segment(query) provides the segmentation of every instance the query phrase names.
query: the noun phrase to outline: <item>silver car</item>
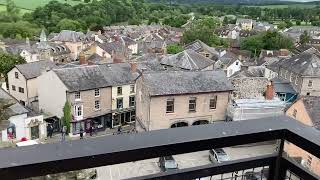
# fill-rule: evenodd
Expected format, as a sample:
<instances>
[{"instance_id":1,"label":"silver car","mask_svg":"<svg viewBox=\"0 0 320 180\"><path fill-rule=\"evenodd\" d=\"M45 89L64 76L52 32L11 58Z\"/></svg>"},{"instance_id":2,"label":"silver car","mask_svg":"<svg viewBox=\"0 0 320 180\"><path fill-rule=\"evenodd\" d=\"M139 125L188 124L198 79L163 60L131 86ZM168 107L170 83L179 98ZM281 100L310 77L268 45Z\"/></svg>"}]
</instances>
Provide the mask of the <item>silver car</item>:
<instances>
[{"instance_id":1,"label":"silver car","mask_svg":"<svg viewBox=\"0 0 320 180\"><path fill-rule=\"evenodd\" d=\"M226 153L222 148L216 148L218 149L213 149L209 150L209 160L213 163L219 163L227 161L231 160L230 159L228 155Z\"/></svg>"}]
</instances>

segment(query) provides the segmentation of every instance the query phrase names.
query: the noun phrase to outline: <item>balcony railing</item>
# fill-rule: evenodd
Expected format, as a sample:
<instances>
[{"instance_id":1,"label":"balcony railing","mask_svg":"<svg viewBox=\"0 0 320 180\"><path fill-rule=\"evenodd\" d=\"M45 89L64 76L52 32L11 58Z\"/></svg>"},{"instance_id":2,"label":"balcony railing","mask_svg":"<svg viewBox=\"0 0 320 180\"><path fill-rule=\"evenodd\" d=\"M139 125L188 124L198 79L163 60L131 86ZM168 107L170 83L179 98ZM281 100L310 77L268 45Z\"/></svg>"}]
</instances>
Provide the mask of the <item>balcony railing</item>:
<instances>
[{"instance_id":1,"label":"balcony railing","mask_svg":"<svg viewBox=\"0 0 320 180\"><path fill-rule=\"evenodd\" d=\"M0 179L14 179L41 176L50 174L123 163L171 155L187 153L217 148L274 140L279 140L278 152L273 154L209 165L195 167L156 174L135 178L136 179L193 179L244 170L246 169L269 166L268 180L277 180L292 179L288 176L288 172L302 179L311 180L319 178L283 154L284 141L292 143L319 158L320 158L320 131L314 128L306 126L288 117L274 117L254 120L240 121L171 129L159 130L155 131L132 134L102 137L51 144L37 145L26 147L0 150Z\"/></svg>"}]
</instances>

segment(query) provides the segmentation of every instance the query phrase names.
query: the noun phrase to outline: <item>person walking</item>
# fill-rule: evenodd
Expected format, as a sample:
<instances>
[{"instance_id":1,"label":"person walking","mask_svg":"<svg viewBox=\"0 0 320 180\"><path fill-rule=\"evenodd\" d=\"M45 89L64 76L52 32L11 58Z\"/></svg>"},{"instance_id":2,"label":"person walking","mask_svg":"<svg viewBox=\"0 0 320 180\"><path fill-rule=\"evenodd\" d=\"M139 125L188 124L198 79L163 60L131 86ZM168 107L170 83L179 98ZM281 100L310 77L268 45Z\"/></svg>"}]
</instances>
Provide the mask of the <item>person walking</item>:
<instances>
[{"instance_id":1,"label":"person walking","mask_svg":"<svg viewBox=\"0 0 320 180\"><path fill-rule=\"evenodd\" d=\"M92 136L93 131L93 127L91 126L90 125L89 130L90 136Z\"/></svg>"},{"instance_id":2,"label":"person walking","mask_svg":"<svg viewBox=\"0 0 320 180\"><path fill-rule=\"evenodd\" d=\"M83 135L84 131L82 127L80 129L80 139L83 139Z\"/></svg>"},{"instance_id":3,"label":"person walking","mask_svg":"<svg viewBox=\"0 0 320 180\"><path fill-rule=\"evenodd\" d=\"M49 137L52 138L53 132L53 125L51 124L49 124Z\"/></svg>"},{"instance_id":4,"label":"person walking","mask_svg":"<svg viewBox=\"0 0 320 180\"><path fill-rule=\"evenodd\" d=\"M63 126L62 131L62 141L65 141L66 131L66 126Z\"/></svg>"},{"instance_id":5,"label":"person walking","mask_svg":"<svg viewBox=\"0 0 320 180\"><path fill-rule=\"evenodd\" d=\"M116 133L121 134L122 132L122 127L120 125L118 128L118 132Z\"/></svg>"}]
</instances>

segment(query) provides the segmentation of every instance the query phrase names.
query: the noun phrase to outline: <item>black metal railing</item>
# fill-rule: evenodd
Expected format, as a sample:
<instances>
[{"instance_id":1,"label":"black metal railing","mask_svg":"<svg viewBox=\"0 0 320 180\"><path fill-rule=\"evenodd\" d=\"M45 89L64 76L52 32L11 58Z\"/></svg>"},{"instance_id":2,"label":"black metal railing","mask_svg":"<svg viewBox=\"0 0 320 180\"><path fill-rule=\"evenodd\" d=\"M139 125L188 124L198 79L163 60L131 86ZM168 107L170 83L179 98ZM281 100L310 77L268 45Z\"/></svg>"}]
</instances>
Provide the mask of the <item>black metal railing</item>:
<instances>
[{"instance_id":1,"label":"black metal railing","mask_svg":"<svg viewBox=\"0 0 320 180\"><path fill-rule=\"evenodd\" d=\"M187 153L211 149L275 140L279 140L278 152L273 154L238 160L183 169L140 177L134 179L194 179L202 177L211 177L215 175L221 175L221 179L228 179L223 177L223 174L230 173L236 176L243 176L235 173L247 169L256 169L259 167L268 167L268 179L277 180L291 179L292 173L296 177L307 180L318 179L318 177L284 155L283 152L284 142L288 141L303 149L320 159L320 131L314 128L306 126L288 117L277 117L252 120L230 122L188 127L153 131L134 134L101 137L83 140L78 140L53 144L36 145L27 147L0 150L0 179L12 179L25 178L70 171L141 160L171 155Z\"/></svg>"}]
</instances>

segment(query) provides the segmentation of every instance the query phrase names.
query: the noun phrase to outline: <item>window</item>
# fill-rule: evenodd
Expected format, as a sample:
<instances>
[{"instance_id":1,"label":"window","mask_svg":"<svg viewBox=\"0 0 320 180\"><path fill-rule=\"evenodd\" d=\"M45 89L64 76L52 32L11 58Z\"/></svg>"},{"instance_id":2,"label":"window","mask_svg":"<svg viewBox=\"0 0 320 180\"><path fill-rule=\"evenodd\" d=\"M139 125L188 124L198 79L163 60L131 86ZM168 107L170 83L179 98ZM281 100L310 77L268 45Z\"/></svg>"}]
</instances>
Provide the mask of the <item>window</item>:
<instances>
[{"instance_id":1,"label":"window","mask_svg":"<svg viewBox=\"0 0 320 180\"><path fill-rule=\"evenodd\" d=\"M237 67L239 64L238 60L236 63Z\"/></svg>"},{"instance_id":2,"label":"window","mask_svg":"<svg viewBox=\"0 0 320 180\"><path fill-rule=\"evenodd\" d=\"M129 106L131 107L135 106L135 96L130 96L129 99Z\"/></svg>"},{"instance_id":3,"label":"window","mask_svg":"<svg viewBox=\"0 0 320 180\"><path fill-rule=\"evenodd\" d=\"M15 78L18 79L19 79L19 75L18 72L15 72Z\"/></svg>"},{"instance_id":4,"label":"window","mask_svg":"<svg viewBox=\"0 0 320 180\"><path fill-rule=\"evenodd\" d=\"M307 92L306 95L309 96L310 96L310 92Z\"/></svg>"},{"instance_id":5,"label":"window","mask_svg":"<svg viewBox=\"0 0 320 180\"><path fill-rule=\"evenodd\" d=\"M80 133L81 126L83 130L84 128L84 121L80 121L82 122L76 122L72 123L72 132L73 134L77 134Z\"/></svg>"},{"instance_id":6,"label":"window","mask_svg":"<svg viewBox=\"0 0 320 180\"><path fill-rule=\"evenodd\" d=\"M122 95L122 87L117 87L117 95Z\"/></svg>"},{"instance_id":7,"label":"window","mask_svg":"<svg viewBox=\"0 0 320 180\"><path fill-rule=\"evenodd\" d=\"M97 100L95 102L95 110L100 110L100 102L101 101Z\"/></svg>"},{"instance_id":8,"label":"window","mask_svg":"<svg viewBox=\"0 0 320 180\"><path fill-rule=\"evenodd\" d=\"M295 109L294 108L292 116L295 118L296 118L297 114L297 110Z\"/></svg>"},{"instance_id":9,"label":"window","mask_svg":"<svg viewBox=\"0 0 320 180\"><path fill-rule=\"evenodd\" d=\"M81 95L80 92L75 92L75 100L80 100L81 99Z\"/></svg>"},{"instance_id":10,"label":"window","mask_svg":"<svg viewBox=\"0 0 320 180\"><path fill-rule=\"evenodd\" d=\"M285 79L287 79L287 75L288 71L286 71L285 74Z\"/></svg>"},{"instance_id":11,"label":"window","mask_svg":"<svg viewBox=\"0 0 320 180\"><path fill-rule=\"evenodd\" d=\"M290 76L290 82L293 82L293 73L291 73Z\"/></svg>"},{"instance_id":12,"label":"window","mask_svg":"<svg viewBox=\"0 0 320 180\"><path fill-rule=\"evenodd\" d=\"M214 96L214 97L210 99L209 106L210 109L216 109L217 97L218 96Z\"/></svg>"},{"instance_id":13,"label":"window","mask_svg":"<svg viewBox=\"0 0 320 180\"><path fill-rule=\"evenodd\" d=\"M173 113L174 111L174 99L168 99L167 102L166 109L166 113Z\"/></svg>"},{"instance_id":14,"label":"window","mask_svg":"<svg viewBox=\"0 0 320 180\"><path fill-rule=\"evenodd\" d=\"M75 107L75 116L80 117L84 114L83 113L82 108L83 110L82 105L78 105L76 106Z\"/></svg>"},{"instance_id":15,"label":"window","mask_svg":"<svg viewBox=\"0 0 320 180\"><path fill-rule=\"evenodd\" d=\"M209 57L211 55L207 53L206 52L205 57Z\"/></svg>"},{"instance_id":16,"label":"window","mask_svg":"<svg viewBox=\"0 0 320 180\"><path fill-rule=\"evenodd\" d=\"M295 81L295 85L298 85L298 76L296 76Z\"/></svg>"},{"instance_id":17,"label":"window","mask_svg":"<svg viewBox=\"0 0 320 180\"><path fill-rule=\"evenodd\" d=\"M19 91L20 93L24 93L24 88L19 87Z\"/></svg>"},{"instance_id":18,"label":"window","mask_svg":"<svg viewBox=\"0 0 320 180\"><path fill-rule=\"evenodd\" d=\"M15 91L16 91L16 86L12 85L12 90Z\"/></svg>"},{"instance_id":19,"label":"window","mask_svg":"<svg viewBox=\"0 0 320 180\"><path fill-rule=\"evenodd\" d=\"M281 101L286 101L286 94L284 93L279 93L279 95L278 96Z\"/></svg>"},{"instance_id":20,"label":"window","mask_svg":"<svg viewBox=\"0 0 320 180\"><path fill-rule=\"evenodd\" d=\"M130 93L134 93L135 91L135 85L130 85Z\"/></svg>"},{"instance_id":21,"label":"window","mask_svg":"<svg viewBox=\"0 0 320 180\"><path fill-rule=\"evenodd\" d=\"M95 97L99 97L100 95L100 89L95 89L95 93L94 91L95 95Z\"/></svg>"},{"instance_id":22,"label":"window","mask_svg":"<svg viewBox=\"0 0 320 180\"><path fill-rule=\"evenodd\" d=\"M313 82L314 81L310 80L308 82L308 87L312 88L311 87L313 86Z\"/></svg>"},{"instance_id":23,"label":"window","mask_svg":"<svg viewBox=\"0 0 320 180\"><path fill-rule=\"evenodd\" d=\"M117 98L117 108L119 109L123 108L123 98Z\"/></svg>"},{"instance_id":24,"label":"window","mask_svg":"<svg viewBox=\"0 0 320 180\"><path fill-rule=\"evenodd\" d=\"M195 97L191 97L189 100L189 112L195 112L196 110L196 98Z\"/></svg>"}]
</instances>

